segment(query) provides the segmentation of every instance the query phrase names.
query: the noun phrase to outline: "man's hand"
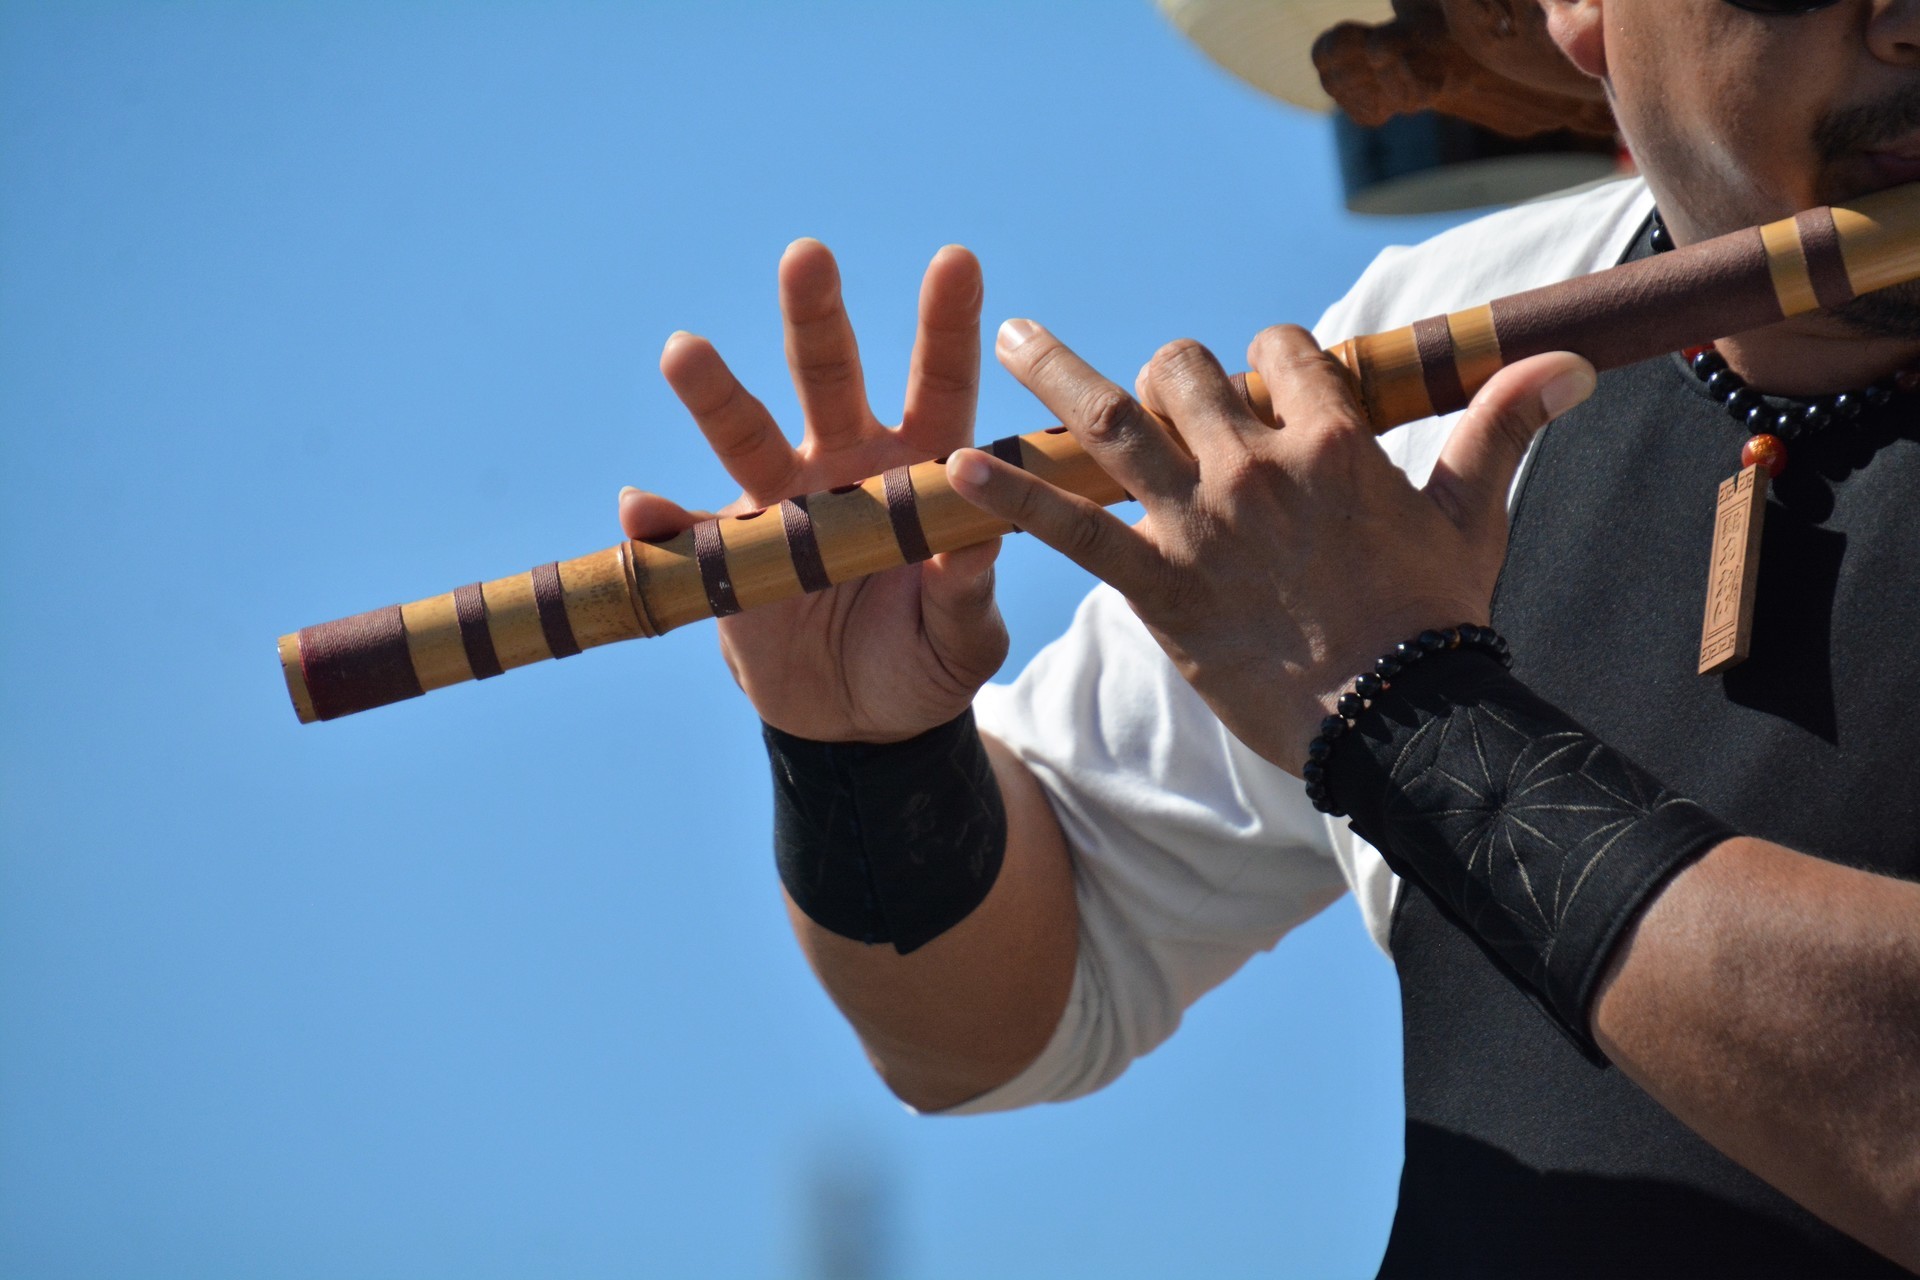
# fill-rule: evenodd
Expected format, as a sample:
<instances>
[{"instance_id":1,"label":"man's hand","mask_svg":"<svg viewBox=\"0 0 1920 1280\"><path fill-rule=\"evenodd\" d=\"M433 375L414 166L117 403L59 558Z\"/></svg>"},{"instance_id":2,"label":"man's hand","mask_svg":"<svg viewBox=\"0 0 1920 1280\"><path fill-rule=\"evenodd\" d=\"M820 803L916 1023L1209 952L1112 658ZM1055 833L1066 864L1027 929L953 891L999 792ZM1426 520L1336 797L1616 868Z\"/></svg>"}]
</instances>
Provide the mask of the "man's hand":
<instances>
[{"instance_id":1,"label":"man's hand","mask_svg":"<svg viewBox=\"0 0 1920 1280\"><path fill-rule=\"evenodd\" d=\"M1271 762L1297 772L1318 725L1345 687L1391 645L1428 628L1484 622L1506 547L1508 491L1526 448L1541 425L1590 395L1596 378L1588 362L1567 353L1538 356L1505 369L1482 390L1454 430L1426 487L1415 489L1380 449L1343 369L1298 327L1275 327L1255 337L1248 356L1270 391L1278 430L1260 422L1209 351L1193 342L1176 342L1162 349L1139 375L1137 402L1031 322L1016 320L1002 326L997 351L1004 365L1071 429L1076 438L1147 510L1136 527L976 450L956 452L948 474L963 497L1035 534L1122 592L1188 681L1236 735Z\"/></svg>"},{"instance_id":2,"label":"man's hand","mask_svg":"<svg viewBox=\"0 0 1920 1280\"><path fill-rule=\"evenodd\" d=\"M947 1108L1007 1081L1040 1053L1059 1020L1073 982L1078 937L1074 884L1063 836L1038 782L1009 751L987 739L1009 827L1002 868L984 902L954 927L909 955L843 938L813 923L789 901L790 918L811 966L859 1035L878 1071L897 1094L919 1108ZM662 354L661 369L744 494L726 514L850 482L959 448L970 440L978 389L981 276L973 255L954 246L935 254L924 280L903 421L890 429L870 409L834 260L818 241L790 245L779 270L788 359L805 418L805 436L797 449L704 339L674 334ZM996 541L720 620L722 653L761 717L790 734L822 741L894 741L912 737L958 716L1005 658L1008 638L992 598ZM630 538L670 537L702 518L652 494L627 489L620 498L620 520Z\"/></svg>"},{"instance_id":3,"label":"man's hand","mask_svg":"<svg viewBox=\"0 0 1920 1280\"><path fill-rule=\"evenodd\" d=\"M744 494L721 514L748 511L946 453L970 441L977 397L982 283L978 263L967 250L952 245L936 253L925 275L903 419L896 428L883 425L868 404L855 337L843 303L837 266L824 244L803 239L788 247L778 271L787 356L805 419L804 441L795 448L764 406L741 385L709 342L686 332L668 338L660 369ZM731 670L763 719L789 733L818 740L892 741L911 737L957 716L1005 658L1008 638L992 597L997 541L719 621L722 649ZM669 538L705 517L652 494L629 488L620 495L620 520L629 538Z\"/></svg>"}]
</instances>

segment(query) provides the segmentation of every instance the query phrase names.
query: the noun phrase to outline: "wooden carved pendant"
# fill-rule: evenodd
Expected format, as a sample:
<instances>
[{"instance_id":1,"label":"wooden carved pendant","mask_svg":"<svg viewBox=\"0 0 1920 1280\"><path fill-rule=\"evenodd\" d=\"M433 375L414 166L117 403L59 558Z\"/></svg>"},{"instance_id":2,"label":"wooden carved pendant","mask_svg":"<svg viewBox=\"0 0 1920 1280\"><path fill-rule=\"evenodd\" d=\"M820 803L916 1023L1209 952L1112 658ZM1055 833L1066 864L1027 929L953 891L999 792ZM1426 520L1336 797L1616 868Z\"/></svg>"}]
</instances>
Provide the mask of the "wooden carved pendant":
<instances>
[{"instance_id":1,"label":"wooden carved pendant","mask_svg":"<svg viewBox=\"0 0 1920 1280\"><path fill-rule=\"evenodd\" d=\"M1768 466L1756 461L1722 483L1719 487L1698 670L1703 675L1726 671L1749 656L1759 563L1760 544L1771 477Z\"/></svg>"}]
</instances>

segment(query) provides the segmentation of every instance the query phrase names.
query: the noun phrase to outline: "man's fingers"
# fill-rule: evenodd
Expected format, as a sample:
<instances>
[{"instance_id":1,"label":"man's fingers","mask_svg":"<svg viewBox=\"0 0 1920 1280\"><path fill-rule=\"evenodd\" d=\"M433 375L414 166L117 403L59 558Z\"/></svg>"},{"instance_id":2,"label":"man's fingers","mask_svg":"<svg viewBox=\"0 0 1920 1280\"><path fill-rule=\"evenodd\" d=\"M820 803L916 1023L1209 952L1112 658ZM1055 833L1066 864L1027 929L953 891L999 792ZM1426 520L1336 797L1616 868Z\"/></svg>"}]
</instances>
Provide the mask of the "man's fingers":
<instances>
[{"instance_id":1,"label":"man's fingers","mask_svg":"<svg viewBox=\"0 0 1920 1280\"><path fill-rule=\"evenodd\" d=\"M632 539L654 541L666 539L676 535L707 517L706 513L692 512L659 495L628 486L619 491L618 512L621 526L626 536Z\"/></svg>"},{"instance_id":2,"label":"man's fingers","mask_svg":"<svg viewBox=\"0 0 1920 1280\"><path fill-rule=\"evenodd\" d=\"M956 492L971 503L1027 531L1134 600L1145 600L1156 589L1158 552L1143 536L1092 501L1060 489L971 447L954 452L947 461L947 475Z\"/></svg>"},{"instance_id":3,"label":"man's fingers","mask_svg":"<svg viewBox=\"0 0 1920 1280\"><path fill-rule=\"evenodd\" d=\"M1141 371L1136 383L1142 405L1174 426L1205 470L1204 452L1212 442L1246 441L1263 437L1269 429L1251 414L1242 386L1236 386L1210 350L1198 342L1184 339L1164 345Z\"/></svg>"},{"instance_id":4,"label":"man's fingers","mask_svg":"<svg viewBox=\"0 0 1920 1280\"><path fill-rule=\"evenodd\" d=\"M1334 357L1323 352L1309 332L1297 326L1280 325L1261 331L1248 346L1248 361L1262 377L1271 398L1275 424L1284 428L1372 434L1364 410L1355 398L1351 377Z\"/></svg>"},{"instance_id":5,"label":"man's fingers","mask_svg":"<svg viewBox=\"0 0 1920 1280\"><path fill-rule=\"evenodd\" d=\"M1123 390L1100 375L1045 329L1025 319L1012 319L1001 325L995 349L1003 365L1068 427L1082 447L1130 493L1148 502L1158 497L1190 493L1196 473L1193 462L1167 430Z\"/></svg>"},{"instance_id":6,"label":"man's fingers","mask_svg":"<svg viewBox=\"0 0 1920 1280\"><path fill-rule=\"evenodd\" d=\"M1465 529L1477 524L1504 525L1508 495L1516 473L1535 435L1548 421L1588 398L1596 386L1594 366L1577 355L1561 352L1532 357L1501 370L1478 393L1449 436L1425 490L1457 525Z\"/></svg>"},{"instance_id":7,"label":"man's fingers","mask_svg":"<svg viewBox=\"0 0 1920 1280\"><path fill-rule=\"evenodd\" d=\"M920 294L918 329L909 372L901 434L910 442L932 453L944 452L966 441L975 414L980 378L980 318L983 290L980 268L971 251L952 244L936 253L925 274Z\"/></svg>"},{"instance_id":8,"label":"man's fingers","mask_svg":"<svg viewBox=\"0 0 1920 1280\"><path fill-rule=\"evenodd\" d=\"M749 493L762 496L785 496L800 466L797 454L765 407L745 390L707 339L678 331L668 338L660 359L660 371L690 413L729 474Z\"/></svg>"},{"instance_id":9,"label":"man's fingers","mask_svg":"<svg viewBox=\"0 0 1920 1280\"><path fill-rule=\"evenodd\" d=\"M868 405L856 339L842 297L839 271L830 251L817 240L801 239L789 245L779 266L780 302L784 320L787 357L810 441L828 451L859 442L875 421Z\"/></svg>"}]
</instances>

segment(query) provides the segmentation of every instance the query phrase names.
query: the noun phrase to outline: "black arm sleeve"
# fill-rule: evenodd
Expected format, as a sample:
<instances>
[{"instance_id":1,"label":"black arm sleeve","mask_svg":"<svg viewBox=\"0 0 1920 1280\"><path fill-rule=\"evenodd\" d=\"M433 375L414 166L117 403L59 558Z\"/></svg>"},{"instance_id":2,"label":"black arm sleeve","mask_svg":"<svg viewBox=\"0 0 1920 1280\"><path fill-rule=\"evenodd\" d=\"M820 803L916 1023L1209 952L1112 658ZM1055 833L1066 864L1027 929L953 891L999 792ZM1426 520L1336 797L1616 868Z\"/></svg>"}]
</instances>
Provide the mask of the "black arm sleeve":
<instances>
[{"instance_id":1,"label":"black arm sleeve","mask_svg":"<svg viewBox=\"0 0 1920 1280\"><path fill-rule=\"evenodd\" d=\"M1003 861L1007 834L1005 807L970 709L954 720L907 741L885 744L816 742L762 726L774 779L774 842L779 874L795 904L813 921L831 932L868 944L891 942L901 955L917 949L960 922L987 897Z\"/></svg>"},{"instance_id":2,"label":"black arm sleeve","mask_svg":"<svg viewBox=\"0 0 1920 1280\"><path fill-rule=\"evenodd\" d=\"M1327 770L1335 800L1352 815L1354 831L1379 849L1394 871L1425 888L1597 1061L1601 1058L1589 1032L1589 1008L1613 948L1647 901L1673 872L1736 833L1701 807L1681 797L1523 685L1490 656L1463 650L1435 656L1404 673L1336 742Z\"/></svg>"}]
</instances>

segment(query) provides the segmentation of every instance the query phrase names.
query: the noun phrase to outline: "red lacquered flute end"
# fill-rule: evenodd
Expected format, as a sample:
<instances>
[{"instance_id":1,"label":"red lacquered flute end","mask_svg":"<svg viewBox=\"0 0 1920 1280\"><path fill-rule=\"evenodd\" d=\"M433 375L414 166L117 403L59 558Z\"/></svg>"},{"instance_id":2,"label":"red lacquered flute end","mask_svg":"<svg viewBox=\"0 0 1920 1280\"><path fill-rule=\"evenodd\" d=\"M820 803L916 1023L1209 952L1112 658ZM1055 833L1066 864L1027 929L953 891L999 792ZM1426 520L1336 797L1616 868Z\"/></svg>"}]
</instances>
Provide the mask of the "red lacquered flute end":
<instances>
[{"instance_id":1,"label":"red lacquered flute end","mask_svg":"<svg viewBox=\"0 0 1920 1280\"><path fill-rule=\"evenodd\" d=\"M659 634L646 612L628 543L592 554L401 605L391 606L304 628L279 639L279 653L289 696L302 723L331 720L467 681L488 679L529 663L570 656L610 642ZM664 556L699 591L698 569Z\"/></svg>"},{"instance_id":2,"label":"red lacquered flute end","mask_svg":"<svg viewBox=\"0 0 1920 1280\"><path fill-rule=\"evenodd\" d=\"M420 695L424 691L413 662L399 605L305 628L279 639L279 654L290 697L302 724L331 719Z\"/></svg>"}]
</instances>

